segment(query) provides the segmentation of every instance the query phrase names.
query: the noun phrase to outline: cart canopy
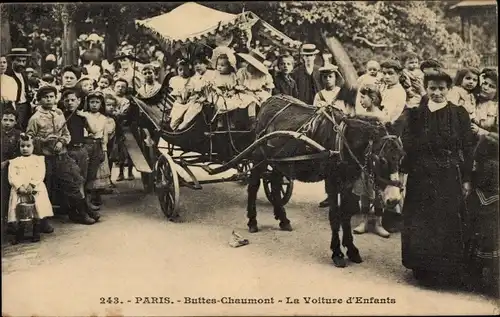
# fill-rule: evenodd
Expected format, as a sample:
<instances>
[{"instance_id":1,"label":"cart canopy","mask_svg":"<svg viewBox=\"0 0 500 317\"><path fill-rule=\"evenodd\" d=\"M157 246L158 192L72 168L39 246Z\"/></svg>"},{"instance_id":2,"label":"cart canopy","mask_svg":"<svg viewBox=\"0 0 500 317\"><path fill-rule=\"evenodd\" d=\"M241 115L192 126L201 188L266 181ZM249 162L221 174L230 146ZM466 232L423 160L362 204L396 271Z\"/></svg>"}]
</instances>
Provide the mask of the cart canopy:
<instances>
[{"instance_id":1,"label":"cart canopy","mask_svg":"<svg viewBox=\"0 0 500 317\"><path fill-rule=\"evenodd\" d=\"M167 13L154 17L143 20L135 20L137 27L144 30L152 35L163 44L166 50L172 52L189 43L205 42L209 39L213 39L216 35L227 34L234 29L238 29L255 33L269 40L275 45L288 50L295 51L300 48L301 43L291 39L261 19L253 13L249 11L238 14L232 14L205 7L194 2L190 2L182 5Z\"/></svg>"}]
</instances>

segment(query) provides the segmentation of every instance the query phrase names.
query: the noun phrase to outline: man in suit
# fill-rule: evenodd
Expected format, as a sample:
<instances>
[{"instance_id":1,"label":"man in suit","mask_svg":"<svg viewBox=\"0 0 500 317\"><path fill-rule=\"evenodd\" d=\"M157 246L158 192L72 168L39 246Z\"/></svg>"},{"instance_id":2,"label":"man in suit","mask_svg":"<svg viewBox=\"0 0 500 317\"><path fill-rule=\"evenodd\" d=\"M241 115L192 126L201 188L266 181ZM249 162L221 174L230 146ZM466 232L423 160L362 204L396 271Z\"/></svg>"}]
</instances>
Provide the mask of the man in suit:
<instances>
[{"instance_id":1,"label":"man in suit","mask_svg":"<svg viewBox=\"0 0 500 317\"><path fill-rule=\"evenodd\" d=\"M303 63L292 71L291 77L294 79L297 85L298 93L298 98L308 104L312 105L316 94L321 90L321 78L318 67L314 63L316 56L319 52L314 44L304 44L301 49L300 54Z\"/></svg>"},{"instance_id":2,"label":"man in suit","mask_svg":"<svg viewBox=\"0 0 500 317\"><path fill-rule=\"evenodd\" d=\"M16 101L16 110L18 115L17 120L19 127L23 132L26 129L29 119L32 113L31 102L32 97L30 92L28 79L25 73L28 58L31 56L26 48L12 48L10 52L7 56L12 60L5 74L13 77L17 84Z\"/></svg>"}]
</instances>

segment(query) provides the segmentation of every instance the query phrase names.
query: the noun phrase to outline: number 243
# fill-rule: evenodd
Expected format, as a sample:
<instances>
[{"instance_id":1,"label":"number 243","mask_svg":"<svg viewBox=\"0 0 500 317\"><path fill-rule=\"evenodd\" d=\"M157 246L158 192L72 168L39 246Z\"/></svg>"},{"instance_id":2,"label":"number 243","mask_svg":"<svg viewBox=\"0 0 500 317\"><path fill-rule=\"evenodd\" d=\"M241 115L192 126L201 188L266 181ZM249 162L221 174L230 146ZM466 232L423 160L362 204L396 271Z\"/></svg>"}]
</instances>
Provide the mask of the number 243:
<instances>
[{"instance_id":1,"label":"number 243","mask_svg":"<svg viewBox=\"0 0 500 317\"><path fill-rule=\"evenodd\" d=\"M106 297L101 297L100 300L100 304L119 304L120 302L119 298L117 297L110 297L104 298Z\"/></svg>"}]
</instances>

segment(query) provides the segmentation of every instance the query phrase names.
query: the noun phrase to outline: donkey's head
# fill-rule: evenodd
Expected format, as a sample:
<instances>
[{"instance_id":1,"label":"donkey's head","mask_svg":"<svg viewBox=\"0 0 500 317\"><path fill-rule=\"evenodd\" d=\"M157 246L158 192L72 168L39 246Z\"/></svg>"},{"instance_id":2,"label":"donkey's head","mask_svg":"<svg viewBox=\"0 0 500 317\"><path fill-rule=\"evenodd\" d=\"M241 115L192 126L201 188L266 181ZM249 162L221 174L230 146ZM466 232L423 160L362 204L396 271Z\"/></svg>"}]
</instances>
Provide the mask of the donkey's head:
<instances>
[{"instance_id":1,"label":"donkey's head","mask_svg":"<svg viewBox=\"0 0 500 317\"><path fill-rule=\"evenodd\" d=\"M386 125L375 119L362 120L358 119L351 119L351 126L358 130L359 134L358 138L354 142L356 148L364 148L364 157L359 157L359 161L363 168L363 172L367 181L371 182L376 192L376 199L380 199L385 208L393 208L402 200L400 177L400 168L402 160L405 154L401 140L397 133L390 125Z\"/></svg>"}]
</instances>

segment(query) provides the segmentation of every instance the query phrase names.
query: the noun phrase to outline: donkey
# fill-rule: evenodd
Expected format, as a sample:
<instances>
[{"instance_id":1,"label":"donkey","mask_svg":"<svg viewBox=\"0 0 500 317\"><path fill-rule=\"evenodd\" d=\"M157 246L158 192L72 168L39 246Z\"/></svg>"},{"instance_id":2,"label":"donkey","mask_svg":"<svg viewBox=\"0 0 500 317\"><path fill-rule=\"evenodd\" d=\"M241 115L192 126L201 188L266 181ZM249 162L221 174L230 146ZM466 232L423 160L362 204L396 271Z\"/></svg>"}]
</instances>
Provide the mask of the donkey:
<instances>
[{"instance_id":1,"label":"donkey","mask_svg":"<svg viewBox=\"0 0 500 317\"><path fill-rule=\"evenodd\" d=\"M347 248L347 256L353 263L361 263L362 259L355 245L351 229L351 217L359 210L358 197L352 193L353 184L363 172L386 207L391 208L398 204L401 198L399 179L399 166L404 154L403 148L399 137L391 133L391 125L387 126L376 120L359 119L345 116L335 108L316 108L289 96L280 95L269 98L262 105L257 117L256 132L258 137L275 131L294 131L302 133L337 155L326 160L313 160L314 154L306 143L296 139L275 138L260 146L252 153L254 168L251 172L248 181L248 197L247 206L248 228L251 233L258 232L256 203L257 193L260 186L260 180L271 166L270 180L273 197L272 201L275 218L282 230L291 231L292 227L280 198L281 183L284 175L292 179L304 182L313 182L326 181L329 200L329 220L332 232L331 245L333 264L338 267L346 267L346 261L340 245L338 232L341 225L343 230L342 245ZM340 205L336 202L339 194L341 199ZM289 157L289 161L277 161Z\"/></svg>"}]
</instances>

